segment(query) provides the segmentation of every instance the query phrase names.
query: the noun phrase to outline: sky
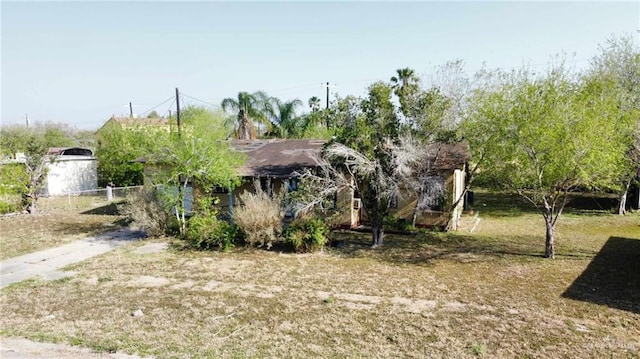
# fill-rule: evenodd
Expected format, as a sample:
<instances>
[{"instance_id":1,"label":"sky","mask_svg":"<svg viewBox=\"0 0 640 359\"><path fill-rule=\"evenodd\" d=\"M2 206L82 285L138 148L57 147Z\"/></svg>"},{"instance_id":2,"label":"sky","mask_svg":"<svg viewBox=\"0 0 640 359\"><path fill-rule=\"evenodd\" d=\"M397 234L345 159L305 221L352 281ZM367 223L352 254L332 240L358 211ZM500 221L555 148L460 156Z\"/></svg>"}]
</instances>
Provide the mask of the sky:
<instances>
[{"instance_id":1,"label":"sky","mask_svg":"<svg viewBox=\"0 0 640 359\"><path fill-rule=\"evenodd\" d=\"M379 80L388 81L398 68L410 67L425 80L447 61L463 60L467 74L486 68L514 69L523 66L546 68L554 55L565 53L569 63L579 69L587 67L590 59L611 36L631 35L640 43L640 1L618 2L241 2L130 1L114 2L20 2L2 1L0 5L1 29L1 111L0 125L23 124L27 115L31 123L66 123L79 129L97 129L112 116L129 115L129 101L135 114L146 115L152 108L162 115L175 110L175 87L180 89L182 103L215 107L226 97L236 97L239 91L264 91L283 100L300 99L306 104L311 95L325 100L326 89L321 85L329 81L331 94L364 96L368 85Z\"/></svg>"}]
</instances>

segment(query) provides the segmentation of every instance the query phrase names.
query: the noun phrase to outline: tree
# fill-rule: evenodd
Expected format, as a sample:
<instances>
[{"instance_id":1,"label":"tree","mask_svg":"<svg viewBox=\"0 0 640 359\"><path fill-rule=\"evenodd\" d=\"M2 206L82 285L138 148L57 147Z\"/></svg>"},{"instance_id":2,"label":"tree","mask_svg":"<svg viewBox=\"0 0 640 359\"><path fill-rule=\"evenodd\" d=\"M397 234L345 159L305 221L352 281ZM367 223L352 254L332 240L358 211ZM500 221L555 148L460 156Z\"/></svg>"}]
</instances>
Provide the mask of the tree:
<instances>
[{"instance_id":1,"label":"tree","mask_svg":"<svg viewBox=\"0 0 640 359\"><path fill-rule=\"evenodd\" d=\"M389 216L391 201L396 192L398 183L395 175L391 145L397 142L400 134L400 126L395 107L391 99L392 87L380 81L369 86L368 97L361 101L358 109L341 108L345 121L338 126L336 142L342 144L328 147L324 156L329 160L340 164L355 177L355 182L362 197L363 205L369 216L372 232L373 246L377 247L383 245L384 233L384 222Z\"/></svg>"},{"instance_id":2,"label":"tree","mask_svg":"<svg viewBox=\"0 0 640 359\"><path fill-rule=\"evenodd\" d=\"M415 100L416 93L419 91L419 78L412 69L408 68L396 69L396 76L392 76L390 79L391 84L395 94L398 98L400 103L400 110L405 117L409 117L409 110L412 104Z\"/></svg>"},{"instance_id":3,"label":"tree","mask_svg":"<svg viewBox=\"0 0 640 359\"><path fill-rule=\"evenodd\" d=\"M151 174L151 178L156 185L160 185L167 189L166 198L171 206L176 208L175 214L178 221L181 235L185 233L187 220L184 196L189 185L199 189L206 195L215 187L232 189L240 182L235 170L242 165L243 157L230 149L226 141L226 133L222 114L218 114L207 111L199 111L192 109L180 134L173 132L164 137L154 137L156 141L154 145L159 150L148 157L147 164L160 169Z\"/></svg>"},{"instance_id":4,"label":"tree","mask_svg":"<svg viewBox=\"0 0 640 359\"><path fill-rule=\"evenodd\" d=\"M557 221L567 204L569 192L579 186L591 187L604 185L610 181L619 154L615 125L600 113L602 109L585 101L587 89L575 80L561 64L552 68L546 74L535 77L525 70L504 74L498 74L502 82L491 87L479 88L471 99L469 113L463 125L464 133L468 141L475 160L481 162L484 174L492 178L500 187L517 193L539 210L545 222L545 257L553 258L555 254L554 233Z\"/></svg>"},{"instance_id":5,"label":"tree","mask_svg":"<svg viewBox=\"0 0 640 359\"><path fill-rule=\"evenodd\" d=\"M230 111L237 112L236 119L236 139L257 139L257 131L254 122L255 121L265 124L268 122L266 115L269 105L269 97L263 92L259 91L252 94L245 92L239 92L236 98L226 98L221 102L221 106L224 111Z\"/></svg>"},{"instance_id":6,"label":"tree","mask_svg":"<svg viewBox=\"0 0 640 359\"><path fill-rule=\"evenodd\" d=\"M272 98L272 103L268 110L268 114L273 124L273 132L279 137L283 138L298 137L302 136L303 126L302 128L301 118L296 116L296 109L304 104L298 99L287 101L282 101L277 98Z\"/></svg>"},{"instance_id":7,"label":"tree","mask_svg":"<svg viewBox=\"0 0 640 359\"><path fill-rule=\"evenodd\" d=\"M47 154L50 147L62 147L72 145L73 141L62 130L56 126L38 126L31 128L16 126L4 128L0 131L0 147L2 154L10 158L20 161L24 166L26 176L21 176L15 178L21 182L14 184L20 188L23 208L31 214L38 214L38 200L40 195L40 191L45 183L49 163L55 161L56 156ZM21 157L15 156L19 153L23 153Z\"/></svg>"},{"instance_id":8,"label":"tree","mask_svg":"<svg viewBox=\"0 0 640 359\"><path fill-rule=\"evenodd\" d=\"M101 186L111 184L117 186L127 186L142 185L144 180L143 164L139 162L132 162L136 159L155 153L159 150L158 143L165 141L169 134L166 128L138 126L123 128L119 126L114 126L100 130L100 138L95 154L98 160L98 181Z\"/></svg>"},{"instance_id":9,"label":"tree","mask_svg":"<svg viewBox=\"0 0 640 359\"><path fill-rule=\"evenodd\" d=\"M308 100L308 104L312 112L316 112L320 110L321 102L321 101L318 97L314 96L313 96Z\"/></svg>"},{"instance_id":10,"label":"tree","mask_svg":"<svg viewBox=\"0 0 640 359\"><path fill-rule=\"evenodd\" d=\"M605 115L619 127L618 132L621 136L620 141L626 144L625 157L618 170L618 178L614 186L620 193L618 211L620 215L626 214L626 198L633 181L638 179L640 175L640 49L634 43L632 37L627 36L620 38L610 38L602 48L599 54L592 59L592 63L584 81L591 84L592 93L591 100L607 107L609 111Z\"/></svg>"},{"instance_id":11,"label":"tree","mask_svg":"<svg viewBox=\"0 0 640 359\"><path fill-rule=\"evenodd\" d=\"M149 119L160 118L160 115L154 110L153 110L145 117Z\"/></svg>"}]
</instances>

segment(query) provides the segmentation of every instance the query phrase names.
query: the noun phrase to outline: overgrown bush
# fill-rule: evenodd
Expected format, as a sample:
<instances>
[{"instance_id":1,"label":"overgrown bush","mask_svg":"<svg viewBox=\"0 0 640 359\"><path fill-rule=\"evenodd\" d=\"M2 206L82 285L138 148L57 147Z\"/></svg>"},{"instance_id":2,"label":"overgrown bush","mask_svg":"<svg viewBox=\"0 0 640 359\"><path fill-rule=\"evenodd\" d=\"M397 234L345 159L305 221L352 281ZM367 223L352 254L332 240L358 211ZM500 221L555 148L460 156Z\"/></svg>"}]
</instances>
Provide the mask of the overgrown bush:
<instances>
[{"instance_id":1,"label":"overgrown bush","mask_svg":"<svg viewBox=\"0 0 640 359\"><path fill-rule=\"evenodd\" d=\"M282 230L282 222L284 218L284 212L282 204L282 195L277 195L271 196L256 185L255 193L245 192L240 195L240 202L243 204L234 210L234 220L245 236L245 242L251 246L270 248L273 244L279 240Z\"/></svg>"},{"instance_id":2,"label":"overgrown bush","mask_svg":"<svg viewBox=\"0 0 640 359\"><path fill-rule=\"evenodd\" d=\"M29 180L24 164L18 163L13 164L0 165L0 214L19 212L24 209L22 196L26 191L26 187Z\"/></svg>"},{"instance_id":3,"label":"overgrown bush","mask_svg":"<svg viewBox=\"0 0 640 359\"><path fill-rule=\"evenodd\" d=\"M142 190L128 194L126 198L126 202L119 206L119 212L128 217L131 222L145 231L151 236L161 236L172 232L172 228L175 228L175 219L167 205L157 188L145 188Z\"/></svg>"},{"instance_id":4,"label":"overgrown bush","mask_svg":"<svg viewBox=\"0 0 640 359\"><path fill-rule=\"evenodd\" d=\"M329 229L322 219L315 217L310 218L297 218L289 225L285 232L286 241L292 245L296 252L313 252L322 249L328 241L327 236L329 232Z\"/></svg>"},{"instance_id":5,"label":"overgrown bush","mask_svg":"<svg viewBox=\"0 0 640 359\"><path fill-rule=\"evenodd\" d=\"M198 201L194 214L188 221L184 239L188 241L191 246L198 249L209 250L216 249L227 250L234 247L234 243L238 235L238 230L237 226L217 218L217 211L213 206L213 201L208 198Z\"/></svg>"}]
</instances>

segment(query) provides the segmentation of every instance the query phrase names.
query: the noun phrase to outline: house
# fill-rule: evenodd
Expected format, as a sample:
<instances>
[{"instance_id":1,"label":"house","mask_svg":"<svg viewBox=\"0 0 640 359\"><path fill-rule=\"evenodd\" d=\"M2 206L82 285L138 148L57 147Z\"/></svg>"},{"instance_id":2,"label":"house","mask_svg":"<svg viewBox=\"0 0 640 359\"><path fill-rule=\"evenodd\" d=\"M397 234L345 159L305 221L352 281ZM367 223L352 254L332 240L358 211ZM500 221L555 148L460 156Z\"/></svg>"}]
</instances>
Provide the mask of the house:
<instances>
[{"instance_id":1,"label":"house","mask_svg":"<svg viewBox=\"0 0 640 359\"><path fill-rule=\"evenodd\" d=\"M169 119L163 118L147 118L125 117L117 117L113 116L108 120L95 132L94 136L99 147L100 144L105 132L115 128L124 129L134 129L138 128L153 129L170 129L170 123Z\"/></svg>"},{"instance_id":2,"label":"house","mask_svg":"<svg viewBox=\"0 0 640 359\"><path fill-rule=\"evenodd\" d=\"M41 195L56 196L71 194L79 194L83 191L89 191L98 189L97 176L97 161L91 150L83 148L71 147L57 147L48 149L47 155L55 158L55 160L47 164L47 174L45 182L41 191Z\"/></svg>"},{"instance_id":3,"label":"house","mask_svg":"<svg viewBox=\"0 0 640 359\"><path fill-rule=\"evenodd\" d=\"M231 213L238 204L239 196L246 191L253 191L256 181L266 192L277 193L283 190L290 191L297 189L298 175L308 168L318 168L321 164L322 151L327 141L306 139L271 139L267 140L235 140L229 142L230 147L246 156L246 162L236 171L245 181L230 193L226 188L214 188L212 195L219 200L218 205L222 208L228 208ZM408 186L401 186L400 195L394 199L391 212L397 219L423 227L444 227L453 219L459 218L463 208L463 201L457 201L464 192L466 164L469 158L468 144L463 143L453 144L432 144L428 152L433 156L425 159L432 169L426 179L429 183L420 195ZM340 227L351 228L367 223L368 219L357 192L350 188L345 188L338 192L335 198L335 205L337 212L334 224ZM202 195L202 190L196 189L194 196ZM146 167L145 172L150 173L154 170Z\"/></svg>"},{"instance_id":4,"label":"house","mask_svg":"<svg viewBox=\"0 0 640 359\"><path fill-rule=\"evenodd\" d=\"M271 193L278 193L283 190L289 191L297 189L297 175L306 168L314 168L320 166L320 159L322 155L322 150L326 142L323 140L271 139L269 140L232 140L229 144L232 149L246 155L246 161L238 170L238 175L244 179L243 184L234 189L232 193L228 194L226 189L214 189L215 195L220 201L220 205L228 208L238 204L239 195L246 191L254 191L254 180L259 182L262 188Z\"/></svg>"},{"instance_id":5,"label":"house","mask_svg":"<svg viewBox=\"0 0 640 359\"><path fill-rule=\"evenodd\" d=\"M429 164L430 169L422 178L424 190L419 194L414 190L404 187L392 207L391 212L395 218L409 223L413 223L418 227L435 227L444 228L449 224L454 225L451 229L455 230L457 222L461 215L465 204L461 196L463 196L466 183L467 164L470 158L467 142L459 142L455 143L435 143L430 145L428 150L429 156L424 161Z\"/></svg>"},{"instance_id":6,"label":"house","mask_svg":"<svg viewBox=\"0 0 640 359\"><path fill-rule=\"evenodd\" d=\"M412 189L407 186L402 186L401 193L393 202L391 212L396 219L424 227L444 227L453 219L458 219L462 213L464 202L458 199L462 196L466 182L466 166L469 159L468 143L464 142L449 144L432 144L428 152L432 156L424 160L430 162L431 174L428 179L430 183L420 196ZM314 168L319 166L323 148L326 142L322 140L304 140L281 139L277 140L257 140L233 141L229 144L234 149L245 154L248 158L237 173L245 179L243 185L233 190L231 195L221 188L216 195L222 206L237 205L237 197L245 191L253 191L253 180L258 180L262 188L276 193L281 190L294 190L297 186L296 176L306 168ZM335 200L338 213L335 224L341 227L352 228L367 223L368 219L357 193L349 187L337 193Z\"/></svg>"}]
</instances>

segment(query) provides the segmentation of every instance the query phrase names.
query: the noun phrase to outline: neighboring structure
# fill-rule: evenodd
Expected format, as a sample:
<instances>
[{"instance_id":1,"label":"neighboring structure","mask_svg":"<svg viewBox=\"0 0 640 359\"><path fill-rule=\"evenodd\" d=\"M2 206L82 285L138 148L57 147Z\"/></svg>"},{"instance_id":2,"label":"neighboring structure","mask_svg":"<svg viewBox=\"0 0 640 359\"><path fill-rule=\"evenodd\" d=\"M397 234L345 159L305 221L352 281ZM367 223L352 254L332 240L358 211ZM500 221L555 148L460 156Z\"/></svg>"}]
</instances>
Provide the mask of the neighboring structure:
<instances>
[{"instance_id":1,"label":"neighboring structure","mask_svg":"<svg viewBox=\"0 0 640 359\"><path fill-rule=\"evenodd\" d=\"M94 136L98 145L100 145L100 141L103 133L115 127L122 129L132 129L137 127L146 128L164 128L169 129L170 123L168 119L164 118L145 118L117 117L113 116L108 120L95 132Z\"/></svg>"},{"instance_id":2,"label":"neighboring structure","mask_svg":"<svg viewBox=\"0 0 640 359\"><path fill-rule=\"evenodd\" d=\"M69 148L50 148L47 154L55 157L54 161L48 164L48 168L46 180L41 192L42 195L57 196L71 194L78 194L82 191L96 190L98 188L97 175L97 161L91 150L82 148L71 147Z\"/></svg>"}]
</instances>

